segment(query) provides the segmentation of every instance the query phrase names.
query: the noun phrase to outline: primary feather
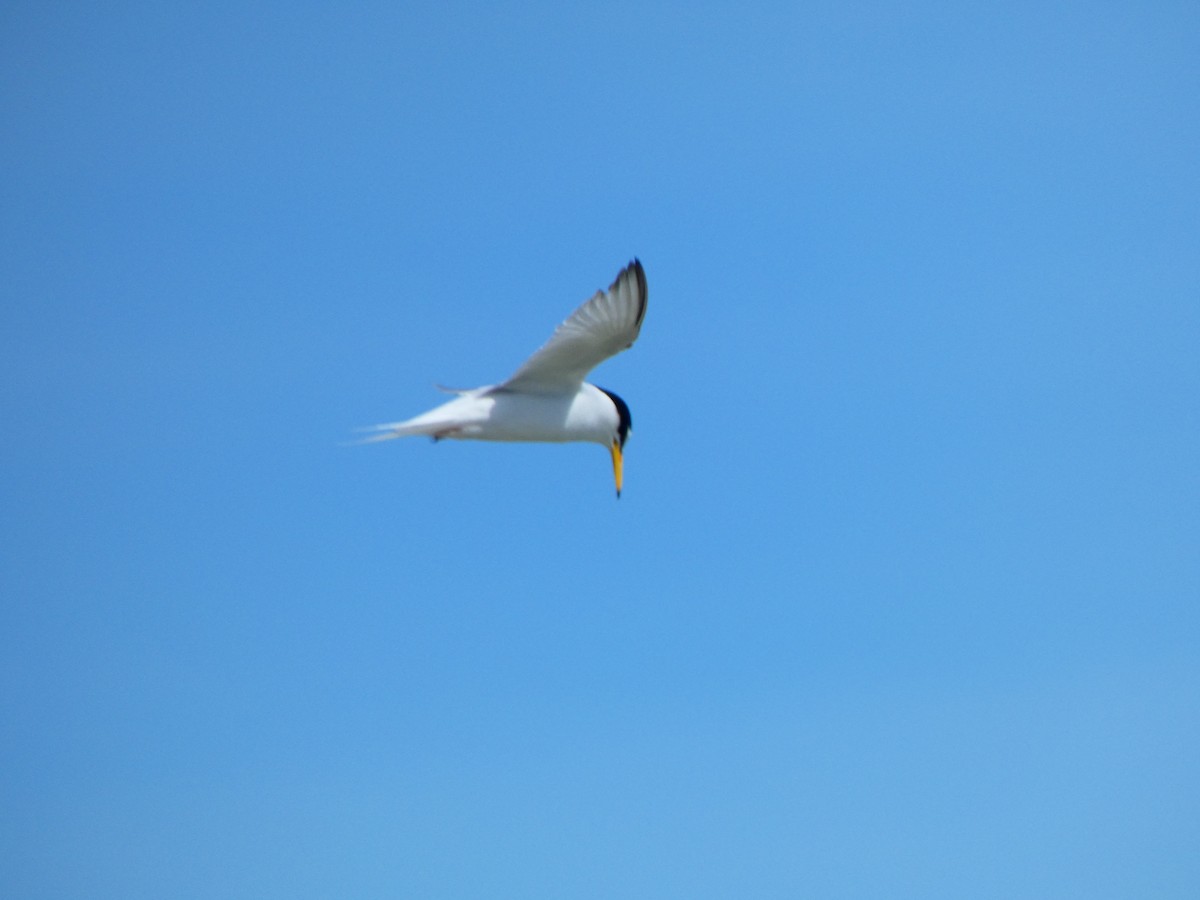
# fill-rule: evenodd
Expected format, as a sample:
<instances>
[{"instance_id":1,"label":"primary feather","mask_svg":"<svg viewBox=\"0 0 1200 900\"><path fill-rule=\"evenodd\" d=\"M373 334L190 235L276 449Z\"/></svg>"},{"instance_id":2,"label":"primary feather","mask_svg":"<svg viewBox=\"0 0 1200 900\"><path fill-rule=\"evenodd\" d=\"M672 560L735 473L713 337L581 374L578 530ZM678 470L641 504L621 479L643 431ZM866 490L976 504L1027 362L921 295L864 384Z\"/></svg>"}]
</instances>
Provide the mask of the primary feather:
<instances>
[{"instance_id":1,"label":"primary feather","mask_svg":"<svg viewBox=\"0 0 1200 900\"><path fill-rule=\"evenodd\" d=\"M602 361L632 346L638 335L646 311L647 291L644 269L636 258L621 272L607 291L599 291L581 306L558 327L550 339L538 350L505 382L494 390L561 391L577 387L591 370Z\"/></svg>"}]
</instances>

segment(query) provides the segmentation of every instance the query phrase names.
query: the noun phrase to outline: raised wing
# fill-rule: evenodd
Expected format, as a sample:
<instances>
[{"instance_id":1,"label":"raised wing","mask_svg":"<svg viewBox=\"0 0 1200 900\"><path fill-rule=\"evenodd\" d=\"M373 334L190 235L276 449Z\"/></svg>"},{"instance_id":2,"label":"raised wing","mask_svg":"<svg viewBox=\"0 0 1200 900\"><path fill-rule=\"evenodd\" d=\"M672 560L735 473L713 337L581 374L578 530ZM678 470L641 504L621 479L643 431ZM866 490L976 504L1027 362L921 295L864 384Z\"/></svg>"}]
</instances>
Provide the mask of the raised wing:
<instances>
[{"instance_id":1,"label":"raised wing","mask_svg":"<svg viewBox=\"0 0 1200 900\"><path fill-rule=\"evenodd\" d=\"M631 346L639 334L647 304L647 285L641 261L634 259L617 277L607 291L599 291L558 327L550 339L521 366L509 380L497 386L496 390L515 389L527 391L560 391L577 387L589 372L602 361Z\"/></svg>"}]
</instances>

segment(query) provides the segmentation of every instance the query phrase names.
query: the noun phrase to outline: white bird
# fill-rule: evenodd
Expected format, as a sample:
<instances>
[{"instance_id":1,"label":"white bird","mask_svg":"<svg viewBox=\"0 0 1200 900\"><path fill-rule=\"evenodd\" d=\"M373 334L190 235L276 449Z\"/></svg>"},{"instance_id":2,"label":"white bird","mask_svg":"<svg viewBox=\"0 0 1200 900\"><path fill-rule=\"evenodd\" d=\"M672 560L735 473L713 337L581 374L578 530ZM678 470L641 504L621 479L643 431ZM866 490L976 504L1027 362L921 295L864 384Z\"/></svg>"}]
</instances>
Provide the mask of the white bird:
<instances>
[{"instance_id":1,"label":"white bird","mask_svg":"<svg viewBox=\"0 0 1200 900\"><path fill-rule=\"evenodd\" d=\"M457 398L406 421L375 426L366 430L382 432L363 441L367 443L414 435L470 440L558 442L582 441L603 444L610 450L618 499L623 483L623 448L632 428L629 408L618 395L583 381L596 365L631 346L638 336L646 312L647 288L643 267L636 258L622 270L607 291L598 291L559 326L549 340L503 383L455 392Z\"/></svg>"}]
</instances>

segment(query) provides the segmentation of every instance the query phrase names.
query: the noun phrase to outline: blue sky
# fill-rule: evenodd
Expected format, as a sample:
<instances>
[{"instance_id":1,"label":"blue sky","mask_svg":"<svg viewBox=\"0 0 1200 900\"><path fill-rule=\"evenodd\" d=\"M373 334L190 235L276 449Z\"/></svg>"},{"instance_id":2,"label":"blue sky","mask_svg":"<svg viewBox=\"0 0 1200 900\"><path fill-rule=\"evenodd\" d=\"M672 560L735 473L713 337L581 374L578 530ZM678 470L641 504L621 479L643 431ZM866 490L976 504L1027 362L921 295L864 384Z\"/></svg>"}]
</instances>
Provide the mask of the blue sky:
<instances>
[{"instance_id":1,"label":"blue sky","mask_svg":"<svg viewBox=\"0 0 1200 900\"><path fill-rule=\"evenodd\" d=\"M1185 3L851 4L357 4L9 4L0 16L0 417L0 641L0 892L13 897L1194 897L1200 885L1200 406L1200 12ZM433 382L470 387L507 376L571 310L637 255L646 266L651 302L639 344L593 375L630 402L634 421L620 501L601 447L405 442L346 448L355 427L407 417L441 401Z\"/></svg>"}]
</instances>

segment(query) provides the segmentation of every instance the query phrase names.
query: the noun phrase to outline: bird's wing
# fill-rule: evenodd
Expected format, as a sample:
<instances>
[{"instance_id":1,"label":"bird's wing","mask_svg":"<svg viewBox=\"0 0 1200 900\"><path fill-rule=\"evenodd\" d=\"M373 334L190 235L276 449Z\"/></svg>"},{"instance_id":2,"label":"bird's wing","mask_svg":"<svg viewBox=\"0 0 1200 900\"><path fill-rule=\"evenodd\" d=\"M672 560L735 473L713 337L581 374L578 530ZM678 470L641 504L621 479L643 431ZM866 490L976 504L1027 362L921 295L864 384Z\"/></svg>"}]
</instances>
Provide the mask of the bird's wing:
<instances>
[{"instance_id":1,"label":"bird's wing","mask_svg":"<svg viewBox=\"0 0 1200 900\"><path fill-rule=\"evenodd\" d=\"M632 345L639 333L647 306L647 286L642 264L636 259L621 271L607 291L599 291L558 327L550 339L538 350L505 382L497 386L495 390L558 391L576 388L596 365Z\"/></svg>"}]
</instances>

